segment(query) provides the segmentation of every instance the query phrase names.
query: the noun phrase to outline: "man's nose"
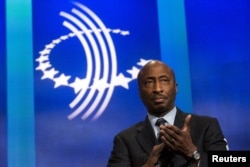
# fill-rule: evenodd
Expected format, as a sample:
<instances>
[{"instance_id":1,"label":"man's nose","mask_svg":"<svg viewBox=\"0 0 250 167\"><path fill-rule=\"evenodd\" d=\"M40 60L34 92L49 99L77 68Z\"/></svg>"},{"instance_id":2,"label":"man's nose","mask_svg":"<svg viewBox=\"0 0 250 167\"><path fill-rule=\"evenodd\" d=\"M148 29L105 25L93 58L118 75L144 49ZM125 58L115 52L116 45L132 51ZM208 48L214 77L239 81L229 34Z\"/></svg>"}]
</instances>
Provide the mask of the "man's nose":
<instances>
[{"instance_id":1,"label":"man's nose","mask_svg":"<svg viewBox=\"0 0 250 167\"><path fill-rule=\"evenodd\" d=\"M163 91L163 90L162 86L160 82L155 82L154 89L155 92L159 92Z\"/></svg>"}]
</instances>

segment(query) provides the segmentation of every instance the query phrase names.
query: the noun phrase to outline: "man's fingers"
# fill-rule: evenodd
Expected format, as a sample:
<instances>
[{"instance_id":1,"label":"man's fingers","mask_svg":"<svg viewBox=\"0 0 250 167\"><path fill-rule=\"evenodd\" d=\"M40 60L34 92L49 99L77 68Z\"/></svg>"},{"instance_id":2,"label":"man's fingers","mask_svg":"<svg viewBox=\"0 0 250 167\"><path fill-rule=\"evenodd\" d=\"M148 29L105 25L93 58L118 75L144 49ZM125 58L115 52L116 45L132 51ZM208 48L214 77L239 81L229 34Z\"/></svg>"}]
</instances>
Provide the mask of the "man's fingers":
<instances>
[{"instance_id":1,"label":"man's fingers","mask_svg":"<svg viewBox=\"0 0 250 167\"><path fill-rule=\"evenodd\" d=\"M163 149L165 146L165 144L163 143L156 145L153 147L153 154L155 155L159 155L159 154Z\"/></svg>"},{"instance_id":2,"label":"man's fingers","mask_svg":"<svg viewBox=\"0 0 250 167\"><path fill-rule=\"evenodd\" d=\"M163 144L162 142L161 144L159 144L156 146L159 151L161 152L165 146L164 142Z\"/></svg>"},{"instance_id":3,"label":"man's fingers","mask_svg":"<svg viewBox=\"0 0 250 167\"><path fill-rule=\"evenodd\" d=\"M190 130L190 125L191 115L190 114L185 118L184 127L183 125L182 131L184 131L189 132Z\"/></svg>"}]
</instances>

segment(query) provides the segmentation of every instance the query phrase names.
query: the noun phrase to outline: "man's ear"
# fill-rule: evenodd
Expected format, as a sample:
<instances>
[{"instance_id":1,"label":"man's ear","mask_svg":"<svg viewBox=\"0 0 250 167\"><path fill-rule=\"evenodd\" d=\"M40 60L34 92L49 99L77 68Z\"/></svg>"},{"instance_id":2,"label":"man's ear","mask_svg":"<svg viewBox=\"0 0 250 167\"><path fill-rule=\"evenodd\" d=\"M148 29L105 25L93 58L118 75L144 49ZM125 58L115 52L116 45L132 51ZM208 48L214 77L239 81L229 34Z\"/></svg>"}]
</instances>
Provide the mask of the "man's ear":
<instances>
[{"instance_id":1,"label":"man's ear","mask_svg":"<svg viewBox=\"0 0 250 167\"><path fill-rule=\"evenodd\" d=\"M176 94L178 91L178 83L175 84Z\"/></svg>"}]
</instances>

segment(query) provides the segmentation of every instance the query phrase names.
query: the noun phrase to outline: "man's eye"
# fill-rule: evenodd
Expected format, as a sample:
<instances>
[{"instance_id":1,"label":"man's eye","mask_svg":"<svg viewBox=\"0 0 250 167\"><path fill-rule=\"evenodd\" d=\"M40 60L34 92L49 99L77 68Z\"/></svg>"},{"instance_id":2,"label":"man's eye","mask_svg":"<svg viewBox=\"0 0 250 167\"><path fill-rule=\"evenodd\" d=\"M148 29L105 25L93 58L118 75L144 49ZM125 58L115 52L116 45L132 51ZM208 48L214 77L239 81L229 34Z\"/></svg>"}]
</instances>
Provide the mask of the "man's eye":
<instances>
[{"instance_id":1,"label":"man's eye","mask_svg":"<svg viewBox=\"0 0 250 167\"><path fill-rule=\"evenodd\" d=\"M151 86L153 83L154 82L150 80L145 82L145 86Z\"/></svg>"},{"instance_id":2,"label":"man's eye","mask_svg":"<svg viewBox=\"0 0 250 167\"><path fill-rule=\"evenodd\" d=\"M168 79L161 79L161 82L164 83L169 83L171 81Z\"/></svg>"}]
</instances>

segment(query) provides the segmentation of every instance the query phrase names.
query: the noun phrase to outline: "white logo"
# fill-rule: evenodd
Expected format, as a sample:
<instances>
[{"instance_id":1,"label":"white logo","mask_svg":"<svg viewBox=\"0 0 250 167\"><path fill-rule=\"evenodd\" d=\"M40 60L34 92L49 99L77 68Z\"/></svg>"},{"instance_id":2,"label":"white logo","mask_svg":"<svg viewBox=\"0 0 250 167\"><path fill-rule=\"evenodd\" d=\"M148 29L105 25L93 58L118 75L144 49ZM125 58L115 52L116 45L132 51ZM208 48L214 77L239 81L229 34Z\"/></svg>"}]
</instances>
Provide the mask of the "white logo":
<instances>
[{"instance_id":1,"label":"white logo","mask_svg":"<svg viewBox=\"0 0 250 167\"><path fill-rule=\"evenodd\" d=\"M82 114L81 118L84 120L88 118L92 115L92 119L95 120L101 116L105 110L112 96L115 86L121 86L126 89L130 89L128 83L136 78L140 68L150 60L141 59L137 64L138 67L134 66L130 69L126 71L132 77L125 77L123 73L117 74L117 60L115 48L111 35L111 33L125 36L129 35L129 31L125 31L118 29L113 29L107 28L101 20L95 13L85 6L79 3L73 3L76 7L71 10L71 13L60 11L60 16L64 17L66 21L63 22L63 26L70 30L69 34L61 36L45 46L43 50L39 52L40 56L35 60L39 63L35 70L40 70L43 74L41 78L42 80L49 79L54 82L54 88L57 88L61 86L67 86L74 89L76 96L68 106L74 111L67 117L71 120L81 114ZM54 47L70 38L74 38L77 37L81 44L85 53L87 66L86 69L86 74L84 78L75 77L73 82L69 83L69 79L73 76L67 75L57 70L50 64L50 54Z\"/></svg>"}]
</instances>

